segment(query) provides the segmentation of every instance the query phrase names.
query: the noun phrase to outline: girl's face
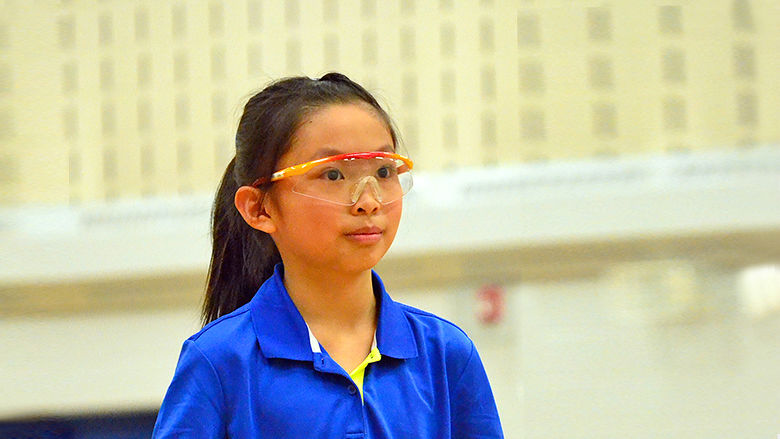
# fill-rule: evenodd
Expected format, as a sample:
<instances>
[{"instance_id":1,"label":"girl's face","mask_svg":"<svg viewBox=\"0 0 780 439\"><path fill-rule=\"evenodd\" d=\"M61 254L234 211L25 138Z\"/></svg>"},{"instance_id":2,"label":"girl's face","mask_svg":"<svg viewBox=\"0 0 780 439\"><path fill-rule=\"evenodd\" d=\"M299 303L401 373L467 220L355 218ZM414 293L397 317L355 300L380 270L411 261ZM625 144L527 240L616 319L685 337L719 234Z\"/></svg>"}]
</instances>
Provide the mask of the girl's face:
<instances>
[{"instance_id":1,"label":"girl's face","mask_svg":"<svg viewBox=\"0 0 780 439\"><path fill-rule=\"evenodd\" d=\"M278 180L267 194L265 208L275 227L271 234L287 267L295 265L309 271L338 271L356 273L373 268L388 250L396 234L402 211L402 199L384 206L376 199L372 191L365 190L353 206L342 206L297 194L292 191L296 177ZM394 151L393 141L387 126L371 108L364 104L333 104L318 110L305 118L293 137L291 148L279 161L278 169L333 155L353 152Z\"/></svg>"}]
</instances>

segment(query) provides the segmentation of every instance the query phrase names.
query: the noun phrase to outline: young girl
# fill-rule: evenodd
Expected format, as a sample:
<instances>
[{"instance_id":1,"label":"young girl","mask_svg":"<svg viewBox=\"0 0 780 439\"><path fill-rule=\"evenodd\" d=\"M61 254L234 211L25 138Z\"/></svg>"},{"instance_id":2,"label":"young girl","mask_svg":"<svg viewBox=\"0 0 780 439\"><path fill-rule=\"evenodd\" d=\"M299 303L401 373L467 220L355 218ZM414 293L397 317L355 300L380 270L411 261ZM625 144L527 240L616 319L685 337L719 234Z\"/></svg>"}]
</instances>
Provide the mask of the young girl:
<instances>
[{"instance_id":1,"label":"young girl","mask_svg":"<svg viewBox=\"0 0 780 439\"><path fill-rule=\"evenodd\" d=\"M389 116L365 89L343 75L332 72L316 80L302 77L279 80L252 97L245 107L236 134L236 155L226 169L213 208L213 250L203 311L205 328L185 341L174 376L159 413L153 438L503 438L494 399L482 363L471 340L457 326L433 315L393 301L373 269L391 245L401 217L402 197L411 187L411 160L396 154L397 137Z\"/></svg>"}]
</instances>

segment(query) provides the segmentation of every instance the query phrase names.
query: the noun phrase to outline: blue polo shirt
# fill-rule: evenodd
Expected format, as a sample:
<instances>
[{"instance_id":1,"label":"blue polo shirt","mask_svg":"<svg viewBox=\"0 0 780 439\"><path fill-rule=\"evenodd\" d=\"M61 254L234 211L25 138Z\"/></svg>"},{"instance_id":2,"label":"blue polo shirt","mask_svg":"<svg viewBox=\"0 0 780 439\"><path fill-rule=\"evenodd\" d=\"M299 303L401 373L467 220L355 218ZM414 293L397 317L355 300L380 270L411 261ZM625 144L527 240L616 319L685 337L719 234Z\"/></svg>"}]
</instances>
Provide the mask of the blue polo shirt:
<instances>
[{"instance_id":1,"label":"blue polo shirt","mask_svg":"<svg viewBox=\"0 0 780 439\"><path fill-rule=\"evenodd\" d=\"M382 360L367 365L363 387L363 398L347 372L324 351L313 353L307 326L283 285L283 266L277 265L274 275L266 281L248 304L212 322L184 342L175 373L160 410L153 434L154 438L421 438L499 438L503 436L493 395L480 358L471 340L454 324L426 312L392 301L378 276L373 272L373 283L379 309L376 339Z\"/></svg>"}]
</instances>

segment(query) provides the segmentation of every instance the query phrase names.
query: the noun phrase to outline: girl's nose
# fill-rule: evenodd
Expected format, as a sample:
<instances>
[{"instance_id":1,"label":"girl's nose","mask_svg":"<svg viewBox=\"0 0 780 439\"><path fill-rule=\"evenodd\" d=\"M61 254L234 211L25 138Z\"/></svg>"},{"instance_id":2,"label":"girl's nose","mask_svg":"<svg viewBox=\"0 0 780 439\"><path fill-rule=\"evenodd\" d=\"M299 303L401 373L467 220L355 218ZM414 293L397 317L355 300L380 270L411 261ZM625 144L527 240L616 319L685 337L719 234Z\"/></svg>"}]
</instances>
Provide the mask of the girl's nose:
<instances>
[{"instance_id":1,"label":"girl's nose","mask_svg":"<svg viewBox=\"0 0 780 439\"><path fill-rule=\"evenodd\" d=\"M351 200L353 203L357 202L360 196L364 193L367 187L371 191L378 202L382 203L382 198L380 190L379 185L375 177L371 176L366 176L362 178L353 186L351 196Z\"/></svg>"},{"instance_id":2,"label":"girl's nose","mask_svg":"<svg viewBox=\"0 0 780 439\"><path fill-rule=\"evenodd\" d=\"M353 193L353 199L355 203L352 207L353 214L372 214L377 212L381 206L381 196L378 184L375 178L371 177L366 177L357 184Z\"/></svg>"}]
</instances>

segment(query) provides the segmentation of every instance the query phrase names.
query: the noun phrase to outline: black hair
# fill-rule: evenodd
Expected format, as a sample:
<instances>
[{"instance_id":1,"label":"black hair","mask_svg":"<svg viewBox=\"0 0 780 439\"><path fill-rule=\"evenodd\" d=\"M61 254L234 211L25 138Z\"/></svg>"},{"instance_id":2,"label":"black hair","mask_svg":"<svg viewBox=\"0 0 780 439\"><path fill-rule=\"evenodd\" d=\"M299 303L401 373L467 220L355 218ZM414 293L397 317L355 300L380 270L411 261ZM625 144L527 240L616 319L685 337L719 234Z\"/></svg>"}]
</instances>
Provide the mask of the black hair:
<instances>
[{"instance_id":1,"label":"black hair","mask_svg":"<svg viewBox=\"0 0 780 439\"><path fill-rule=\"evenodd\" d=\"M303 77L290 77L275 81L249 99L239 121L235 140L236 154L227 166L216 194L212 210L212 254L207 277L205 296L202 309L202 320L204 325L248 303L263 282L273 274L274 266L282 259L270 235L248 226L234 205L234 195L240 186L252 184L258 178L268 178L276 169L279 159L290 147L294 133L304 117L330 104L364 103L370 106L386 124L393 141L393 147L397 146L396 131L390 118L377 101L365 88L339 73L328 73L318 79ZM270 182L260 187L267 191Z\"/></svg>"}]
</instances>

